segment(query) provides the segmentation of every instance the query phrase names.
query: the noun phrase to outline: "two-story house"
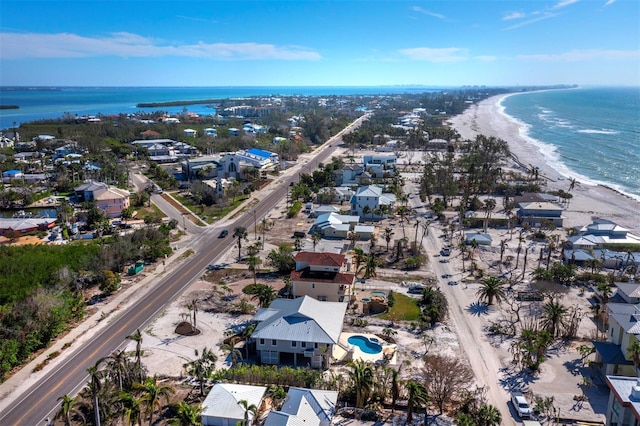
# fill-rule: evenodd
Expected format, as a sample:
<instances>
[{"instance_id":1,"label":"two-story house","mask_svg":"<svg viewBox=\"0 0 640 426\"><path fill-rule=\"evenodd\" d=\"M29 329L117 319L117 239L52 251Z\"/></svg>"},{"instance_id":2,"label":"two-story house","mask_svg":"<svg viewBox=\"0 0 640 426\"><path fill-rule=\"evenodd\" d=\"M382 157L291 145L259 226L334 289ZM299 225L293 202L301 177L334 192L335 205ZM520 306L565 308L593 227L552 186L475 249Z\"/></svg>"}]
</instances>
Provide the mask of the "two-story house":
<instances>
[{"instance_id":1,"label":"two-story house","mask_svg":"<svg viewBox=\"0 0 640 426\"><path fill-rule=\"evenodd\" d=\"M395 194L383 193L382 188L376 186L370 185L358 188L356 192L351 198L350 202L351 206L351 214L360 216L364 219L368 219L377 220L386 217L386 212L391 212L396 201Z\"/></svg>"},{"instance_id":2,"label":"two-story house","mask_svg":"<svg viewBox=\"0 0 640 426\"><path fill-rule=\"evenodd\" d=\"M533 226L539 226L544 221L549 221L557 227L562 227L564 218L562 215L563 210L561 207L549 202L524 202L518 204L519 210L518 208L517 216L520 223L526 223Z\"/></svg>"},{"instance_id":3,"label":"two-story house","mask_svg":"<svg viewBox=\"0 0 640 426\"><path fill-rule=\"evenodd\" d=\"M353 290L355 279L355 274L351 272L350 264L344 255L324 252L319 253L301 251L294 258L296 265L290 276L292 284L291 292L294 297L310 296L320 301L343 302L348 302Z\"/></svg>"},{"instance_id":4,"label":"two-story house","mask_svg":"<svg viewBox=\"0 0 640 426\"><path fill-rule=\"evenodd\" d=\"M296 366L300 363L316 368L328 368L332 356L334 345L338 344L348 303L332 302L321 302L309 296L304 296L294 299L275 299L268 308L260 308L253 318L257 325L250 339L255 343L261 362L265 364L275 364L288 363Z\"/></svg>"}]
</instances>

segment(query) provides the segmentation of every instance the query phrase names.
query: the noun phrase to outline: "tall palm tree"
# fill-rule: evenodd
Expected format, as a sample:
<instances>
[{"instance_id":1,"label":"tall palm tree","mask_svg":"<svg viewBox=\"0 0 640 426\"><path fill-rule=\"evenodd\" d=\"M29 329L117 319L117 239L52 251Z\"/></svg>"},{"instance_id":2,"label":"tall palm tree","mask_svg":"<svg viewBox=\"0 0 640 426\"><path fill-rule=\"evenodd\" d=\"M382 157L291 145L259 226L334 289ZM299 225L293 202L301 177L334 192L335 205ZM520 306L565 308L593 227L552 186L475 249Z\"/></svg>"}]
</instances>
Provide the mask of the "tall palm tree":
<instances>
[{"instance_id":1,"label":"tall palm tree","mask_svg":"<svg viewBox=\"0 0 640 426\"><path fill-rule=\"evenodd\" d=\"M156 410L161 410L162 406L162 399L164 399L167 404L170 397L175 391L173 388L167 385L162 385L158 384L157 376L147 379L143 384L137 383L136 388L141 394L140 401L145 405L146 405L149 416L149 426L153 426L153 418Z\"/></svg>"},{"instance_id":2,"label":"tall palm tree","mask_svg":"<svg viewBox=\"0 0 640 426\"><path fill-rule=\"evenodd\" d=\"M237 402L244 410L244 421L243 426L249 426L249 413L253 414L252 415L252 419L254 422L257 420L258 408L255 404L250 404L245 400L241 400Z\"/></svg>"},{"instance_id":3,"label":"tall palm tree","mask_svg":"<svg viewBox=\"0 0 640 426\"><path fill-rule=\"evenodd\" d=\"M351 361L347 364L351 369L348 374L356 390L356 408L362 408L367 402L369 394L373 386L374 378L374 373L371 364L358 359L359 360Z\"/></svg>"},{"instance_id":4,"label":"tall palm tree","mask_svg":"<svg viewBox=\"0 0 640 426\"><path fill-rule=\"evenodd\" d=\"M232 236L233 238L237 238L238 254L238 259L242 258L241 257L242 239L247 240L248 236L248 233L246 228L245 227L237 226L236 228L235 226Z\"/></svg>"},{"instance_id":5,"label":"tall palm tree","mask_svg":"<svg viewBox=\"0 0 640 426\"><path fill-rule=\"evenodd\" d=\"M374 254L370 254L368 255L367 255L363 269L364 271L364 278L375 278L377 275L376 269L378 265L376 256Z\"/></svg>"},{"instance_id":6,"label":"tall palm tree","mask_svg":"<svg viewBox=\"0 0 640 426\"><path fill-rule=\"evenodd\" d=\"M178 426L198 426L202 425L201 418L204 408L198 405L192 405L185 401L181 401L175 405L176 415L176 419L172 423L173 425Z\"/></svg>"},{"instance_id":7,"label":"tall palm tree","mask_svg":"<svg viewBox=\"0 0 640 426\"><path fill-rule=\"evenodd\" d=\"M107 368L108 374L114 378L118 386L119 391L123 389L123 382L127 377L129 370L129 365L127 353L124 349L119 351L114 351L110 356L106 358Z\"/></svg>"},{"instance_id":8,"label":"tall palm tree","mask_svg":"<svg viewBox=\"0 0 640 426\"><path fill-rule=\"evenodd\" d=\"M56 413L54 419L63 419L65 423L65 426L71 426L71 419L73 407L75 403L75 398L66 394L58 398L58 401L60 401L60 408Z\"/></svg>"},{"instance_id":9,"label":"tall palm tree","mask_svg":"<svg viewBox=\"0 0 640 426\"><path fill-rule=\"evenodd\" d=\"M102 374L98 368L98 367L102 360L98 360L98 361L94 366L90 366L87 370L89 374L89 382L86 389L87 389L88 393L92 400L94 417L94 426L100 426L101 422L100 413L99 400L99 396L102 389L102 380L101 382Z\"/></svg>"},{"instance_id":10,"label":"tall palm tree","mask_svg":"<svg viewBox=\"0 0 640 426\"><path fill-rule=\"evenodd\" d=\"M492 305L494 300L500 304L502 300L506 297L505 291L502 285L502 279L495 276L488 276L481 281L481 286L476 293L480 301L486 301L488 306Z\"/></svg>"},{"instance_id":11,"label":"tall palm tree","mask_svg":"<svg viewBox=\"0 0 640 426\"><path fill-rule=\"evenodd\" d=\"M485 200L483 208L485 211L484 232L485 234L487 231L488 226L491 216L491 214L493 210L496 206L496 200L492 198L489 198Z\"/></svg>"},{"instance_id":12,"label":"tall palm tree","mask_svg":"<svg viewBox=\"0 0 640 426\"><path fill-rule=\"evenodd\" d=\"M257 284L257 270L260 266L262 263L262 261L259 256L252 255L247 259L248 267L249 270L252 271L254 280L254 285Z\"/></svg>"},{"instance_id":13,"label":"tall palm tree","mask_svg":"<svg viewBox=\"0 0 640 426\"><path fill-rule=\"evenodd\" d=\"M136 370L134 375L138 382L142 382L143 378L143 371L141 361L142 351L141 347L143 338L141 333L138 328L133 334L126 338L136 341L135 358L135 362Z\"/></svg>"},{"instance_id":14,"label":"tall palm tree","mask_svg":"<svg viewBox=\"0 0 640 426\"><path fill-rule=\"evenodd\" d=\"M183 366L186 370L187 374L195 378L199 383L200 391L200 395L204 397L204 387L206 382L211 376L215 370L215 362L217 361L217 357L210 348L204 347L200 355L196 348L195 353L196 359L185 364Z\"/></svg>"},{"instance_id":15,"label":"tall palm tree","mask_svg":"<svg viewBox=\"0 0 640 426\"><path fill-rule=\"evenodd\" d=\"M322 238L322 237L318 232L314 232L311 236L313 248L314 253L316 248L316 247L319 242Z\"/></svg>"},{"instance_id":16,"label":"tall palm tree","mask_svg":"<svg viewBox=\"0 0 640 426\"><path fill-rule=\"evenodd\" d=\"M390 251L389 250L389 245L391 241L392 237L392 236L394 233L392 228L386 227L384 230L384 238L386 242L386 252Z\"/></svg>"},{"instance_id":17,"label":"tall palm tree","mask_svg":"<svg viewBox=\"0 0 640 426\"><path fill-rule=\"evenodd\" d=\"M354 255L353 259L355 264L354 265L356 274L360 272L362 266L366 260L366 255L363 249L359 247L357 247L353 249Z\"/></svg>"},{"instance_id":18,"label":"tall palm tree","mask_svg":"<svg viewBox=\"0 0 640 426\"><path fill-rule=\"evenodd\" d=\"M557 300L552 300L544 304L541 323L542 327L554 337L559 337L566 322L566 317L569 310Z\"/></svg>"},{"instance_id":19,"label":"tall palm tree","mask_svg":"<svg viewBox=\"0 0 640 426\"><path fill-rule=\"evenodd\" d=\"M422 407L426 406L428 400L428 396L427 391L424 386L420 383L414 380L409 380L406 385L408 395L407 410L407 423L411 424L413 420L413 415L414 411Z\"/></svg>"}]
</instances>

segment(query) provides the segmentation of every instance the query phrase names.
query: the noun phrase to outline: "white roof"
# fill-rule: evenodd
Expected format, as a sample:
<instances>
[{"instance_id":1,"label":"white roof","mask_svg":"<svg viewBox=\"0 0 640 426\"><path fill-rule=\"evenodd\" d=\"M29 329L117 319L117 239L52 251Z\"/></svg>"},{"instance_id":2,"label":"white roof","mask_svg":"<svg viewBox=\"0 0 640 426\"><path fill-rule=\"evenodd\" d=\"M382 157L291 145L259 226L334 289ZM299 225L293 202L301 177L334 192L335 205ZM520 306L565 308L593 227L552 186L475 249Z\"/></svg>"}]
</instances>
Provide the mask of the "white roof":
<instances>
[{"instance_id":1,"label":"white roof","mask_svg":"<svg viewBox=\"0 0 640 426\"><path fill-rule=\"evenodd\" d=\"M265 426L318 426L321 424L329 424L333 416L338 396L338 391L299 388L291 387L280 411L272 411L268 416L265 422Z\"/></svg>"},{"instance_id":2,"label":"white roof","mask_svg":"<svg viewBox=\"0 0 640 426\"><path fill-rule=\"evenodd\" d=\"M343 321L346 310L347 304L339 302L321 302L309 296L305 296L295 299L275 299L268 309L259 309L254 318L260 322L256 327L252 335L253 340L258 338L330 344L336 344L343 327Z\"/></svg>"},{"instance_id":3,"label":"white roof","mask_svg":"<svg viewBox=\"0 0 640 426\"><path fill-rule=\"evenodd\" d=\"M244 408L238 402L244 400L250 405L254 404L257 408L261 403L263 397L266 392L267 388L263 386L257 386L223 383L217 383L211 390L202 404L203 409L202 416L208 417L232 419L242 421L244 420L245 412ZM253 414L249 412L249 420L253 419Z\"/></svg>"}]
</instances>

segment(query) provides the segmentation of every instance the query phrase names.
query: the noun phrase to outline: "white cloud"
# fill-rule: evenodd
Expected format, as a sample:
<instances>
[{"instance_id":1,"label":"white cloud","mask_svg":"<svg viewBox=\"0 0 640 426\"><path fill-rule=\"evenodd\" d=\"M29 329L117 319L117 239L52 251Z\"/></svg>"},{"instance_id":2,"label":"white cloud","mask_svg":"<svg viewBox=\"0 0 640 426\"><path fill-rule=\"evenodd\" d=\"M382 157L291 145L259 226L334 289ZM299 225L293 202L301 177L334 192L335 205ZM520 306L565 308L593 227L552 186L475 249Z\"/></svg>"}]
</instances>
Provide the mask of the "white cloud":
<instances>
[{"instance_id":1,"label":"white cloud","mask_svg":"<svg viewBox=\"0 0 640 426\"><path fill-rule=\"evenodd\" d=\"M546 13L542 15L536 14L532 14L537 16L528 20L524 21L522 21L514 25L505 28L505 30L512 30L518 28L538 22L544 20L552 18L558 16L555 14L550 13Z\"/></svg>"},{"instance_id":2,"label":"white cloud","mask_svg":"<svg viewBox=\"0 0 640 426\"><path fill-rule=\"evenodd\" d=\"M157 57L168 56L193 57L223 60L318 60L322 58L318 52L299 46L281 46L259 43L208 43L200 42L193 44L172 44L130 33L121 32L105 37L86 37L68 33L47 34L33 33L22 34L14 33L0 33L0 59L46 58L75 58L109 56L132 57Z\"/></svg>"},{"instance_id":3,"label":"white cloud","mask_svg":"<svg viewBox=\"0 0 640 426\"><path fill-rule=\"evenodd\" d=\"M604 5L604 7L608 6L614 3L617 0L607 0L607 1Z\"/></svg>"},{"instance_id":4,"label":"white cloud","mask_svg":"<svg viewBox=\"0 0 640 426\"><path fill-rule=\"evenodd\" d=\"M572 4L576 3L581 0L560 0L559 2L552 7L552 9L558 9L563 8Z\"/></svg>"},{"instance_id":5,"label":"white cloud","mask_svg":"<svg viewBox=\"0 0 640 426\"><path fill-rule=\"evenodd\" d=\"M636 60L640 59L640 50L615 50L594 49L590 50L573 50L568 52L553 54L544 54L518 55L517 58L523 60L528 60L550 62L574 62L596 60L625 60L629 59Z\"/></svg>"},{"instance_id":6,"label":"white cloud","mask_svg":"<svg viewBox=\"0 0 640 426\"><path fill-rule=\"evenodd\" d=\"M521 19L526 17L527 16L525 13L519 12L510 12L501 19L507 21L505 20Z\"/></svg>"},{"instance_id":7,"label":"white cloud","mask_svg":"<svg viewBox=\"0 0 640 426\"><path fill-rule=\"evenodd\" d=\"M419 6L413 6L412 9L414 11L425 15L428 16L434 17L442 20L446 20L446 16L426 10Z\"/></svg>"},{"instance_id":8,"label":"white cloud","mask_svg":"<svg viewBox=\"0 0 640 426\"><path fill-rule=\"evenodd\" d=\"M442 62L455 62L467 60L467 50L462 48L434 48L420 47L418 48L408 48L399 50L400 53L408 57L409 59L419 61Z\"/></svg>"}]
</instances>

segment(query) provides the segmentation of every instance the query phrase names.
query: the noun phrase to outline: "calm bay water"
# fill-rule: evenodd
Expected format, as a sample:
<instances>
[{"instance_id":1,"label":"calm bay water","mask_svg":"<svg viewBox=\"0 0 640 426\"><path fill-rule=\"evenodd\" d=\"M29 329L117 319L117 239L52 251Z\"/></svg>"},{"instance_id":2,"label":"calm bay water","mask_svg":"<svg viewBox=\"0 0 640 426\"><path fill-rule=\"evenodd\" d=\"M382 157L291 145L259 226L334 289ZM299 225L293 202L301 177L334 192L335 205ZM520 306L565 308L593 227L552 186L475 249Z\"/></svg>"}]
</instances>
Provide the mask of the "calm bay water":
<instances>
[{"instance_id":1,"label":"calm bay water","mask_svg":"<svg viewBox=\"0 0 640 426\"><path fill-rule=\"evenodd\" d=\"M505 114L518 121L522 127L521 132L530 143L535 144L557 171L568 177L573 177L585 183L607 185L640 201L640 88L619 88L588 87L568 90L554 90L519 94L505 98L502 102Z\"/></svg>"},{"instance_id":2,"label":"calm bay water","mask_svg":"<svg viewBox=\"0 0 640 426\"><path fill-rule=\"evenodd\" d=\"M183 100L195 100L240 98L254 96L288 96L295 95L312 96L345 95L366 95L431 92L443 90L444 88L409 87L401 86L376 87L297 87L290 87L79 87L47 88L21 88L21 90L9 90L0 87L0 105L18 105L21 109L11 110L0 110L0 129L6 129L22 123L36 120L60 118L66 113L79 116L86 115L133 113L140 111L149 112L160 110L174 114L183 111L183 106L148 108L138 108L135 104L149 102L165 102ZM186 110L202 115L215 114L215 110L204 105L189 105Z\"/></svg>"}]
</instances>

